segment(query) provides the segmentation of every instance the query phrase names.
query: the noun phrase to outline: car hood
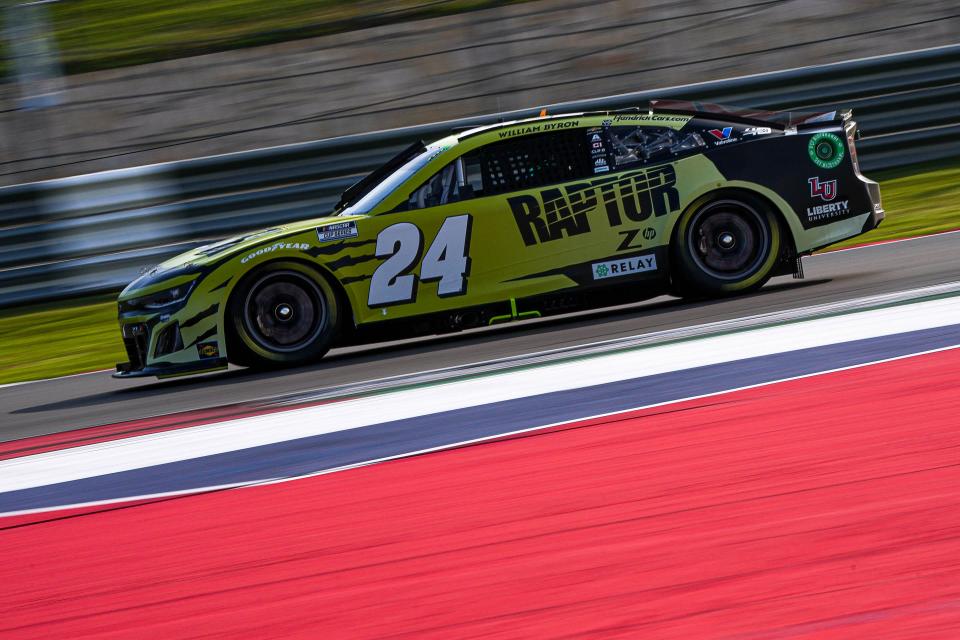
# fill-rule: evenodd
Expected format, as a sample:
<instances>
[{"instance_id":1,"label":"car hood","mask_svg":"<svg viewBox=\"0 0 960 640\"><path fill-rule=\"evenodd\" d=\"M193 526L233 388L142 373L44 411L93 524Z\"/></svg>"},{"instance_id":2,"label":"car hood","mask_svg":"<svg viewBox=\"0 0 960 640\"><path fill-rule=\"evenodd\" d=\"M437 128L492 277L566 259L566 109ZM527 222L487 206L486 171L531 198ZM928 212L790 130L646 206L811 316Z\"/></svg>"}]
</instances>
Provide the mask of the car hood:
<instances>
[{"instance_id":1,"label":"car hood","mask_svg":"<svg viewBox=\"0 0 960 640\"><path fill-rule=\"evenodd\" d=\"M197 247L173 257L149 269L128 285L120 295L121 299L146 293L166 287L175 286L210 271L226 260L246 251L277 239L288 237L326 224L356 220L365 216L328 216L285 224L234 236L215 242Z\"/></svg>"}]
</instances>

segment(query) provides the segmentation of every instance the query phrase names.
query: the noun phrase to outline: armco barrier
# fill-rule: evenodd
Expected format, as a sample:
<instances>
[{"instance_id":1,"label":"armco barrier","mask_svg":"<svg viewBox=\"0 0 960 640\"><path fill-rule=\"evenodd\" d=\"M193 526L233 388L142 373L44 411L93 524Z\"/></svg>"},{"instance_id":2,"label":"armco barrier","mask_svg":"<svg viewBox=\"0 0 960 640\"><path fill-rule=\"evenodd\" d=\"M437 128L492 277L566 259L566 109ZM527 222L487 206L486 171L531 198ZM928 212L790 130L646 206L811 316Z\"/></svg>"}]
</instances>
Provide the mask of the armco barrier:
<instances>
[{"instance_id":1,"label":"armco barrier","mask_svg":"<svg viewBox=\"0 0 960 640\"><path fill-rule=\"evenodd\" d=\"M537 115L540 106L531 109L218 156L85 175L0 189L0 308L43 300L117 291L142 269L198 244L244 231L328 212L343 189L415 139L431 140L444 136L453 129ZM853 108L863 136L858 145L860 163L865 171L891 168L960 155L960 44L912 52L547 106L550 113L590 111L643 106L652 98L691 99L765 109Z\"/></svg>"}]
</instances>

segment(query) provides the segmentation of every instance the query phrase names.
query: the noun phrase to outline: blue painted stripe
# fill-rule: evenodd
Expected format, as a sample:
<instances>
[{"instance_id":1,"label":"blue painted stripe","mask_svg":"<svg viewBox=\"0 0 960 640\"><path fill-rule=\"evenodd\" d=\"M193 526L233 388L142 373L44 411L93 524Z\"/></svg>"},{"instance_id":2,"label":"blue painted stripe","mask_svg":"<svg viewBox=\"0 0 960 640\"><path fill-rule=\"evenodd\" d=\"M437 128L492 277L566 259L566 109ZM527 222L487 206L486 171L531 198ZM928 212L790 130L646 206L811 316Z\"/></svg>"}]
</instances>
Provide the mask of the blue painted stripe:
<instances>
[{"instance_id":1,"label":"blue painted stripe","mask_svg":"<svg viewBox=\"0 0 960 640\"><path fill-rule=\"evenodd\" d=\"M124 472L0 494L0 512L44 508L273 478L299 475L500 434L702 395L952 346L960 345L960 325L950 326L776 354L490 404L390 422ZM644 358L641 349L636 358Z\"/></svg>"}]
</instances>

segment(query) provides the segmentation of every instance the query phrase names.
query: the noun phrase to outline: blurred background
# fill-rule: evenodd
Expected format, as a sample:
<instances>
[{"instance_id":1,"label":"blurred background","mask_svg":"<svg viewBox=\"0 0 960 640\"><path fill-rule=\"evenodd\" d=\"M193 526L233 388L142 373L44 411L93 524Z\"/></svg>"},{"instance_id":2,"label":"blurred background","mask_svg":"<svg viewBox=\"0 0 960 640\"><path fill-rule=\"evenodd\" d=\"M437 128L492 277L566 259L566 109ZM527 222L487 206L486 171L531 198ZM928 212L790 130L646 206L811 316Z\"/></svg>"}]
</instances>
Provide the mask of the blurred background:
<instances>
[{"instance_id":1,"label":"blurred background","mask_svg":"<svg viewBox=\"0 0 960 640\"><path fill-rule=\"evenodd\" d=\"M195 246L233 234L326 213L341 191L412 140L442 138L453 126L535 115L547 104L567 111L642 106L653 97L674 97L773 109L852 107L864 138L858 144L862 168L882 184L888 222L855 242L900 238L956 228L960 177L960 7L952 0L897 3L880 0L693 0L684 2L643 0L227 0L146 2L142 0L5 0L0 19L0 383L109 367L124 358L115 326L115 294L141 270Z\"/></svg>"},{"instance_id":2,"label":"blurred background","mask_svg":"<svg viewBox=\"0 0 960 640\"><path fill-rule=\"evenodd\" d=\"M52 0L48 2L8 2L4 12L4 82L0 89L0 184L11 184L297 142L573 100L666 87L950 44L956 41L958 6L951 0L921 0L904 4L879 0L705 0L660 2L644 0L401 0L378 1L322 0L173 0L160 3L137 0Z\"/></svg>"}]
</instances>

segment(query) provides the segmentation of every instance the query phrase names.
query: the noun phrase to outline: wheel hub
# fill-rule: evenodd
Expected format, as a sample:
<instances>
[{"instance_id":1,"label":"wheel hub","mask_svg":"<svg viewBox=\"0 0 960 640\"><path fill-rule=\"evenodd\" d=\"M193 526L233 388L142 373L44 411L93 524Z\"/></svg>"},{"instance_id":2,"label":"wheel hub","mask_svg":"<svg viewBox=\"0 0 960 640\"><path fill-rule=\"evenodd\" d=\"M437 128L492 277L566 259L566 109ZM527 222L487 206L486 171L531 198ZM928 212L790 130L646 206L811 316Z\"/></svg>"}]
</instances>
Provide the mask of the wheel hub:
<instances>
[{"instance_id":1,"label":"wheel hub","mask_svg":"<svg viewBox=\"0 0 960 640\"><path fill-rule=\"evenodd\" d=\"M289 304L284 303L277 305L274 311L276 319L282 322L288 322L292 320L294 316L294 309Z\"/></svg>"},{"instance_id":2,"label":"wheel hub","mask_svg":"<svg viewBox=\"0 0 960 640\"><path fill-rule=\"evenodd\" d=\"M768 250L770 240L761 217L754 209L737 201L719 201L699 212L691 222L690 231L691 256L703 271L714 277L725 280L736 280L748 276L761 264Z\"/></svg>"},{"instance_id":3,"label":"wheel hub","mask_svg":"<svg viewBox=\"0 0 960 640\"><path fill-rule=\"evenodd\" d=\"M717 243L722 249L728 250L733 248L736 244L736 239L734 235L728 231L724 231L718 236Z\"/></svg>"},{"instance_id":4,"label":"wheel hub","mask_svg":"<svg viewBox=\"0 0 960 640\"><path fill-rule=\"evenodd\" d=\"M249 290L245 305L244 323L251 337L264 348L274 352L294 352L310 344L322 330L326 319L326 308L318 286L309 278L294 271L282 271L267 274Z\"/></svg>"}]
</instances>

